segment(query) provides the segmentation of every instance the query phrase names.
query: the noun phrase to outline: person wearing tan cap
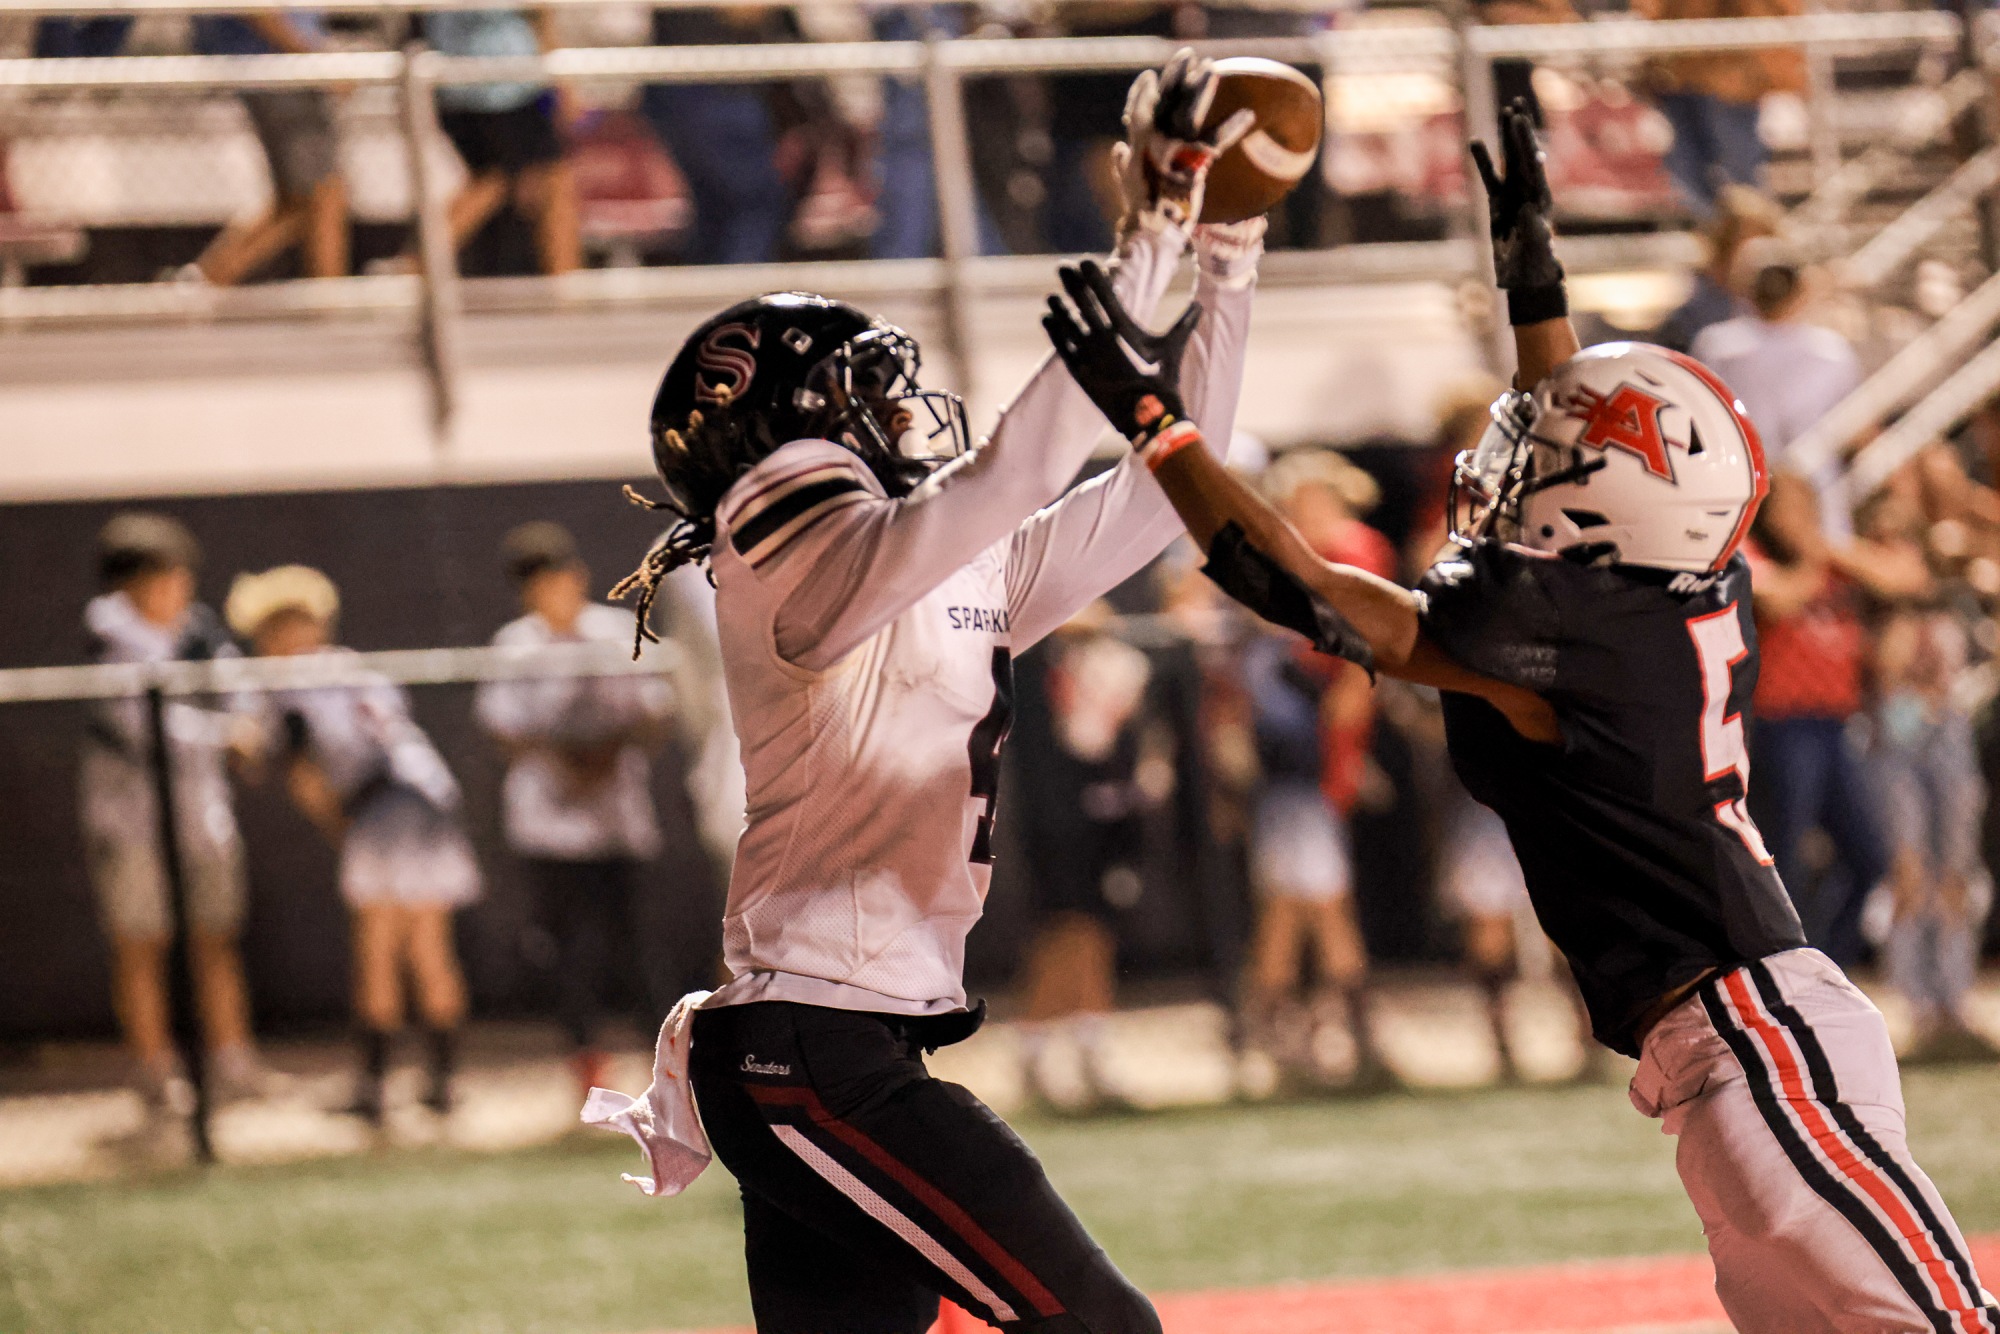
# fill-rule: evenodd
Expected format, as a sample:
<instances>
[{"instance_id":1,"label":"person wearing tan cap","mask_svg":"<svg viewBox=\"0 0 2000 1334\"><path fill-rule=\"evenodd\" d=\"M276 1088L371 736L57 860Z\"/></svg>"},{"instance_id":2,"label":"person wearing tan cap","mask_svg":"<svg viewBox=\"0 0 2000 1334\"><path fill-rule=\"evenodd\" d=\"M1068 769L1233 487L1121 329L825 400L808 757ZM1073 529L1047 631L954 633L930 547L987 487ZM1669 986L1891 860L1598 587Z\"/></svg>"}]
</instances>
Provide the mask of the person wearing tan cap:
<instances>
[{"instance_id":1,"label":"person wearing tan cap","mask_svg":"<svg viewBox=\"0 0 2000 1334\"><path fill-rule=\"evenodd\" d=\"M80 763L80 818L86 861L111 947L114 1004L143 1096L156 1111L184 1102L187 1091L173 1047L165 963L174 928L162 855L152 770L153 746L142 700L106 700L91 711ZM243 855L224 758L247 749L246 721L241 715L188 701L172 701L165 710L167 742L175 782L176 830L187 892L195 1000L209 1054L212 1090L224 1098L255 1095L264 1075L253 1047L245 981L238 946L247 900ZM138 663L234 656L237 652L213 611L196 600L197 543L186 527L165 515L130 511L110 519L98 538L98 568L106 591L87 604L84 619L95 662Z\"/></svg>"},{"instance_id":2,"label":"person wearing tan cap","mask_svg":"<svg viewBox=\"0 0 2000 1334\"><path fill-rule=\"evenodd\" d=\"M481 875L462 825L460 788L439 753L412 718L406 692L383 678L360 686L293 688L271 692L267 711L293 803L340 849L340 890L350 909L360 1072L351 1112L377 1125L384 1119L384 1085L391 1045L412 999L426 1030L430 1082L423 1102L439 1115L450 1111L457 1032L468 1004L452 934L452 914L481 896ZM225 607L229 625L264 657L351 652L332 645L340 594L320 571L295 565L237 577Z\"/></svg>"}]
</instances>

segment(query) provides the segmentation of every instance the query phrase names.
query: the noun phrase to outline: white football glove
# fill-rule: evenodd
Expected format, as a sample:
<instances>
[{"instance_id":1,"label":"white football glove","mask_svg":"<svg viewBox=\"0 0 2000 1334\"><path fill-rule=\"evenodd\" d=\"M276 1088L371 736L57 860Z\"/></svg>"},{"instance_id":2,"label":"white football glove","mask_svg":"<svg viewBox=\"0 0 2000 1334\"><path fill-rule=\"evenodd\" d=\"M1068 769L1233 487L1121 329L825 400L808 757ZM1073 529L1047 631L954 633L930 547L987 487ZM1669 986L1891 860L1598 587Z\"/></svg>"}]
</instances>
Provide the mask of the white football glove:
<instances>
[{"instance_id":1,"label":"white football glove","mask_svg":"<svg viewBox=\"0 0 2000 1334\"><path fill-rule=\"evenodd\" d=\"M1269 226L1267 216L1260 215L1234 223L1197 225L1192 232L1198 267L1218 286L1233 289L1246 286L1254 279L1264 248L1264 239Z\"/></svg>"},{"instance_id":2,"label":"white football glove","mask_svg":"<svg viewBox=\"0 0 2000 1334\"><path fill-rule=\"evenodd\" d=\"M1208 136L1200 132L1215 97L1218 77L1210 60L1197 58L1190 49L1182 48L1161 71L1143 71L1131 87L1123 117L1128 138L1112 150L1125 206L1118 229L1121 239L1138 232L1174 228L1186 236L1199 218L1208 170L1219 157L1255 128L1256 114L1245 107L1230 116Z\"/></svg>"}]
</instances>

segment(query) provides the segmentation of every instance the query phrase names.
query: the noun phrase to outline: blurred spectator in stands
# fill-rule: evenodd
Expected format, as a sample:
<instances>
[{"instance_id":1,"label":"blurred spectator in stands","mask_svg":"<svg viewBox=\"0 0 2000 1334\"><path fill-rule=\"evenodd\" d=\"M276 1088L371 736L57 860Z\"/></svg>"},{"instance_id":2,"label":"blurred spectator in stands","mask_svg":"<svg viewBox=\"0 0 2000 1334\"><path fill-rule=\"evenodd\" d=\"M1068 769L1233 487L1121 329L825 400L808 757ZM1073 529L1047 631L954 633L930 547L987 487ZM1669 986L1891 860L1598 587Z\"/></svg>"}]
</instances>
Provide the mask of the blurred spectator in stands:
<instances>
[{"instance_id":1,"label":"blurred spectator in stands","mask_svg":"<svg viewBox=\"0 0 2000 1334\"><path fill-rule=\"evenodd\" d=\"M1260 778L1256 747L1254 707L1240 669L1244 645L1255 633L1248 618L1201 571L1200 555L1191 544L1176 544L1156 567L1164 621L1185 643L1185 662L1192 670L1192 718L1186 721L1189 769L1181 787L1181 820L1199 838L1194 865L1212 995L1240 1021L1232 1025L1232 1050L1243 1047L1239 1007L1250 915L1249 843L1256 792Z\"/></svg>"},{"instance_id":2,"label":"blurred spectator in stands","mask_svg":"<svg viewBox=\"0 0 2000 1334\"><path fill-rule=\"evenodd\" d=\"M121 54L135 21L135 17L124 15L81 18L63 17L45 17L37 19L32 42L32 55L36 58L103 58Z\"/></svg>"},{"instance_id":3,"label":"blurred spectator in stands","mask_svg":"<svg viewBox=\"0 0 2000 1334\"><path fill-rule=\"evenodd\" d=\"M161 851L151 735L143 702L130 698L97 705L90 715L80 764L80 821L87 865L112 949L113 1001L148 1107L163 1112L179 1103L185 1086L174 1051L166 976L167 950L175 929ZM238 940L247 906L243 856L224 757L245 758L255 751L255 730L246 717L185 702L171 702L165 720L175 788L175 814L189 922L195 1000L209 1057L210 1088L225 1098L256 1093L262 1074L253 1044ZM98 539L98 569L107 591L90 601L83 614L93 662L142 663L238 656L215 613L195 600L199 548L184 525L158 514L125 513L107 522Z\"/></svg>"},{"instance_id":4,"label":"blurred spectator in stands","mask_svg":"<svg viewBox=\"0 0 2000 1334\"><path fill-rule=\"evenodd\" d=\"M1261 773L1251 844L1251 875L1258 901L1245 998L1246 1031L1292 1073L1316 1079L1326 1004L1297 1005L1304 945L1312 943L1324 998L1337 1003L1353 1055L1352 1084L1366 1088L1393 1081L1370 1027L1369 963L1355 913L1346 817L1374 775L1368 763L1374 706L1368 674L1313 652L1294 636L1263 636L1246 652L1244 668L1255 712L1255 730ZM1356 517L1372 508L1379 494L1371 477L1332 451L1307 450L1279 457L1264 474L1264 488L1307 543L1325 558L1395 578L1397 561L1389 541Z\"/></svg>"},{"instance_id":5,"label":"blurred spectator in stands","mask_svg":"<svg viewBox=\"0 0 2000 1334\"><path fill-rule=\"evenodd\" d=\"M273 204L254 219L230 223L183 274L223 286L239 283L288 248L300 247L305 276L315 278L345 277L349 262L348 198L339 163L339 147L331 97L323 91L309 88L244 89L238 93L268 161L274 196ZM295 11L197 15L192 20L194 50L209 55L304 54L326 49L325 31L317 13Z\"/></svg>"},{"instance_id":6,"label":"blurred spectator in stands","mask_svg":"<svg viewBox=\"0 0 2000 1334\"><path fill-rule=\"evenodd\" d=\"M642 93L641 109L687 181L695 216L686 257L692 263L756 263L777 260L793 199L777 160L779 128L772 106L776 85L730 84L649 84ZM697 9L655 10L652 22L654 44L666 46L726 45L797 41L800 37L794 17L781 8L745 5Z\"/></svg>"},{"instance_id":7,"label":"blurred spectator in stands","mask_svg":"<svg viewBox=\"0 0 2000 1334\"><path fill-rule=\"evenodd\" d=\"M1860 364L1852 347L1840 333L1806 321L1810 291L1805 273L1796 263L1784 261L1758 264L1749 283L1752 313L1709 326L1692 340L1691 354L1715 371L1743 402L1762 439L1767 463L1774 475L1798 475L1817 493L1819 518L1827 541L1841 547L1853 537L1851 501L1847 493L1844 460L1835 455L1815 464L1790 457L1791 445L1860 384Z\"/></svg>"},{"instance_id":8,"label":"blurred spectator in stands","mask_svg":"<svg viewBox=\"0 0 2000 1334\"><path fill-rule=\"evenodd\" d=\"M562 135L571 119L564 90L537 83L493 83L440 87L436 94L440 126L466 165L469 181L448 208L453 248L463 247L499 210L509 205L533 223L541 271L550 275L568 272L580 265L580 223L575 181L565 157ZM423 16L424 33L431 46L446 55L500 57L534 55L553 47L550 12L542 10L532 22L524 11L503 9L447 10Z\"/></svg>"},{"instance_id":9,"label":"blurred spectator in stands","mask_svg":"<svg viewBox=\"0 0 2000 1334\"><path fill-rule=\"evenodd\" d=\"M882 101L875 134L874 182L879 223L870 245L871 257L879 259L927 258L938 254L940 226L925 90L920 78L889 77L882 81ZM960 36L965 26L957 6L936 5L896 9L873 16L872 35L879 41L912 41L934 34L941 37Z\"/></svg>"},{"instance_id":10,"label":"blurred spectator in stands","mask_svg":"<svg viewBox=\"0 0 2000 1334\"><path fill-rule=\"evenodd\" d=\"M481 896L481 875L461 820L462 791L439 752L411 717L408 693L385 678L362 686L279 689L266 696L269 719L291 801L339 851L339 888L350 912L359 1067L354 1096L346 1111L378 1126L385 1117L384 1088L393 1042L413 1007L424 1025L428 1080L423 1102L440 1116L450 1111L458 1032L468 1005L453 935L452 914ZM293 564L235 578L226 606L229 625L263 657L348 653L332 639L340 602L334 583L317 569ZM406 975L415 995L406 999Z\"/></svg>"},{"instance_id":11,"label":"blurred spectator in stands","mask_svg":"<svg viewBox=\"0 0 2000 1334\"><path fill-rule=\"evenodd\" d=\"M1915 1035L1906 1059L1992 1058L1996 1052L1968 1021L1966 1002L1976 976L1979 936L1991 900L1991 882L1980 853L1986 791L1977 760L1973 724L1959 689L1971 647L1963 622L1941 607L1906 605L1887 608L1876 628L1873 656L1874 691L1871 760L1880 781L1890 857L1889 887L1893 913L1887 944L1888 978L1913 1007ZM1864 511L1866 536L1907 560L1922 560L1925 519L1915 469L1908 469Z\"/></svg>"},{"instance_id":12,"label":"blurred spectator in stands","mask_svg":"<svg viewBox=\"0 0 2000 1334\"><path fill-rule=\"evenodd\" d=\"M1651 337L1653 342L1684 352L1690 351L1696 337L1709 327L1749 315L1752 309L1742 296L1739 262L1747 243L1776 235L1783 220L1782 210L1768 197L1749 187L1731 184L1718 191L1716 210L1701 227L1708 254L1707 262L1692 274L1692 289L1686 301L1673 311Z\"/></svg>"},{"instance_id":13,"label":"blurred spectator in stands","mask_svg":"<svg viewBox=\"0 0 2000 1334\"><path fill-rule=\"evenodd\" d=\"M478 689L478 719L509 756L503 795L503 826L508 845L523 859L536 893L541 919L556 944L559 1014L573 1048L573 1068L580 1090L603 1083L605 1057L598 1043L598 1024L609 988L615 949L630 956L649 994L656 971L636 909L644 865L661 855L662 837L650 787L649 751L662 737L671 699L663 677L621 676L603 678L549 677L487 682ZM589 600L590 577L568 532L552 522L534 522L515 528L505 539L502 556L525 613L493 636L496 647L588 642L630 644L633 633L631 614ZM649 1035L675 997L645 994L642 1020Z\"/></svg>"},{"instance_id":14,"label":"blurred spectator in stands","mask_svg":"<svg viewBox=\"0 0 2000 1334\"><path fill-rule=\"evenodd\" d=\"M1869 783L1848 726L1862 709L1868 640L1861 612L1864 596L1886 601L1927 594L1931 580L1921 558L1867 539L1831 544L1817 511L1821 500L1812 486L1795 476L1779 472L1748 545L1761 653L1749 746L1757 779L1751 786L1752 812L1776 866L1800 910L1809 940L1844 967L1853 967L1865 953L1859 921L1864 898L1889 870L1875 792ZM1814 830L1832 855L1813 849Z\"/></svg>"},{"instance_id":15,"label":"blurred spectator in stands","mask_svg":"<svg viewBox=\"0 0 2000 1334\"><path fill-rule=\"evenodd\" d=\"M1141 896L1147 811L1171 796L1174 775L1149 726L1145 707L1154 672L1146 654L1112 634L1110 606L1099 602L1074 619L1053 637L1037 683L1025 681L1021 724L1012 742L1026 747L1017 758L1024 776L1020 817L1038 924L1024 961L1025 1010L1019 1027L1025 1083L1033 1096L1055 1104L1045 1072L1052 1040L1066 1036L1079 1051L1085 1105L1122 1104L1125 1099L1104 1065L1105 1021L1116 1000L1116 915L1136 906Z\"/></svg>"},{"instance_id":16,"label":"blurred spectator in stands","mask_svg":"<svg viewBox=\"0 0 2000 1334\"><path fill-rule=\"evenodd\" d=\"M1779 90L1803 94L1806 89L1804 58L1796 48L1762 50L1695 52L1656 57L1648 66L1647 81L1657 104L1672 125L1675 138L1664 163L1685 203L1698 218L1706 219L1716 207L1719 189L1726 183L1758 187L1768 152L1757 130L1762 96ZM1663 20L1793 16L1804 13L1804 0L1633 0L1632 11L1640 17Z\"/></svg>"},{"instance_id":17,"label":"blurred spectator in stands","mask_svg":"<svg viewBox=\"0 0 2000 1334\"><path fill-rule=\"evenodd\" d=\"M1128 71L1106 73L1062 74L1049 78L1051 158L1047 174L1044 231L1048 245L1059 254L1108 251L1121 200L1111 166L1111 147L1122 138L1122 114L1132 78ZM1195 7L1161 3L1132 3L1122 0L1063 5L1058 15L1060 31L1071 36L1143 35L1161 37L1193 36L1190 21L1199 19Z\"/></svg>"}]
</instances>

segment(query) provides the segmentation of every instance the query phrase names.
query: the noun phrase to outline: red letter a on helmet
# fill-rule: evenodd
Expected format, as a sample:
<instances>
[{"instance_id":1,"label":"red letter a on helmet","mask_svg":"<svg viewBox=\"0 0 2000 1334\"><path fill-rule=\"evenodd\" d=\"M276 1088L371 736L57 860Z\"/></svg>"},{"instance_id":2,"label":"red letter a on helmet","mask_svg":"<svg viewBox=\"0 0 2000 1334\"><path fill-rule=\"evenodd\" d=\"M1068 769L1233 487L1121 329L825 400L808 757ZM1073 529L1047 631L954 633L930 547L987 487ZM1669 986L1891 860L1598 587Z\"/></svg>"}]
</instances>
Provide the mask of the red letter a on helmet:
<instances>
[{"instance_id":1,"label":"red letter a on helmet","mask_svg":"<svg viewBox=\"0 0 2000 1334\"><path fill-rule=\"evenodd\" d=\"M1608 396L1590 395L1580 404L1589 414L1577 444L1602 451L1613 449L1623 450L1643 460L1649 472L1668 481L1675 480L1659 418L1667 404L1660 398L1627 384L1622 384Z\"/></svg>"}]
</instances>

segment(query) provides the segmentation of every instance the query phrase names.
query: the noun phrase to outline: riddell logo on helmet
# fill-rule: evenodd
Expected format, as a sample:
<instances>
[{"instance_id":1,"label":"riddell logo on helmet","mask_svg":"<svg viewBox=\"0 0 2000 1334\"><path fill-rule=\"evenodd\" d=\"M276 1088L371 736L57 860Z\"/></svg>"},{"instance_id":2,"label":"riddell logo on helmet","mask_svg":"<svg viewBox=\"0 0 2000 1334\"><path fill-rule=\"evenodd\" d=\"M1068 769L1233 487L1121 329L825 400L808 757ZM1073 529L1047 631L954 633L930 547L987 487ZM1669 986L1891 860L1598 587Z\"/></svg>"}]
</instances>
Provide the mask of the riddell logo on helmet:
<instances>
[{"instance_id":1,"label":"riddell logo on helmet","mask_svg":"<svg viewBox=\"0 0 2000 1334\"><path fill-rule=\"evenodd\" d=\"M755 353L761 342L761 330L745 323L732 323L720 326L711 332L697 352L696 399L704 403L721 405L740 397L750 387L757 369ZM729 339L739 339L743 346L729 346Z\"/></svg>"},{"instance_id":2,"label":"riddell logo on helmet","mask_svg":"<svg viewBox=\"0 0 2000 1334\"><path fill-rule=\"evenodd\" d=\"M1650 473L1671 482L1676 481L1661 424L1661 414L1668 405L1663 399L1628 384L1621 384L1609 396L1578 389L1571 407L1588 415L1577 442L1581 446L1602 451L1618 449L1640 458Z\"/></svg>"}]
</instances>

